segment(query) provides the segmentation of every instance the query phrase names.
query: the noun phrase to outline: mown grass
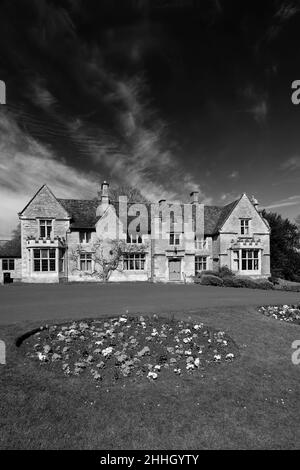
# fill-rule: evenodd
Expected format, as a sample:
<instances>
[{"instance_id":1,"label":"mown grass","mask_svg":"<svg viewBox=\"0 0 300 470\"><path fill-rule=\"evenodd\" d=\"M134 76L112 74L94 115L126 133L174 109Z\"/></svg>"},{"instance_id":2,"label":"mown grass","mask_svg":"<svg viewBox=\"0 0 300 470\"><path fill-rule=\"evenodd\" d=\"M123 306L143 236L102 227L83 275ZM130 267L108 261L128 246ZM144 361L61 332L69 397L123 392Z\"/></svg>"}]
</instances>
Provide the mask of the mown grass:
<instances>
[{"instance_id":1,"label":"mown grass","mask_svg":"<svg viewBox=\"0 0 300 470\"><path fill-rule=\"evenodd\" d=\"M300 443L299 420L300 416L299 397L300 366L293 365L291 361L291 344L296 339L300 339L300 327L265 317L252 309L227 308L221 311L217 309L206 309L199 312L176 314L175 318L188 319L189 316L211 327L224 330L240 346L241 357L233 363L216 365L208 370L202 378L196 374L184 379L176 376L153 382L98 388L80 377L72 378L58 376L25 357L22 347L16 348L14 342L17 336L27 330L36 327L37 323L21 323L0 328L0 339L7 341L7 366L0 366L0 449L223 449L236 448L243 449L282 448L289 449L298 448Z\"/></svg>"}]
</instances>

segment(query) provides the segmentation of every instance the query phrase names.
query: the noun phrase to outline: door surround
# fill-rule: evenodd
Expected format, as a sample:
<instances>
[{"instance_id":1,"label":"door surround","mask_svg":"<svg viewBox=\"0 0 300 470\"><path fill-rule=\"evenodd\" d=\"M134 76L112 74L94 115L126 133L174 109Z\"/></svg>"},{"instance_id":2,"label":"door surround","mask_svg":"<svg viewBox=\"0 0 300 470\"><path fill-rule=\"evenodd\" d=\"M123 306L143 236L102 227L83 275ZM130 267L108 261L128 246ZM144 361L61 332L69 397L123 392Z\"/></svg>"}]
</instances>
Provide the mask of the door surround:
<instances>
[{"instance_id":1,"label":"door surround","mask_svg":"<svg viewBox=\"0 0 300 470\"><path fill-rule=\"evenodd\" d=\"M181 257L170 257L169 256L168 261L169 281L181 281Z\"/></svg>"}]
</instances>

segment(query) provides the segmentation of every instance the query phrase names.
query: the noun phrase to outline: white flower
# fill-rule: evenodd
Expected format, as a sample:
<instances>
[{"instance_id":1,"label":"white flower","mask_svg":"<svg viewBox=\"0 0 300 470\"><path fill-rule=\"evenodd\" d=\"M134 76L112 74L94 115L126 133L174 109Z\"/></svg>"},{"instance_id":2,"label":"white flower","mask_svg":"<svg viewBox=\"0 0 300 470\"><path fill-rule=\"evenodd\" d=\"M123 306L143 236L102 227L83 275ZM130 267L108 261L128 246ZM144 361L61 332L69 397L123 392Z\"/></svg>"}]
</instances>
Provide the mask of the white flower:
<instances>
[{"instance_id":1,"label":"white flower","mask_svg":"<svg viewBox=\"0 0 300 470\"><path fill-rule=\"evenodd\" d=\"M198 358L196 358L194 362L194 365L197 367L199 367L200 363L200 359Z\"/></svg>"},{"instance_id":2,"label":"white flower","mask_svg":"<svg viewBox=\"0 0 300 470\"><path fill-rule=\"evenodd\" d=\"M185 353L185 355L190 355L193 353L189 350L187 350L183 353Z\"/></svg>"},{"instance_id":3,"label":"white flower","mask_svg":"<svg viewBox=\"0 0 300 470\"><path fill-rule=\"evenodd\" d=\"M38 354L38 357L41 362L42 361L47 361L47 359L48 359L46 355L41 353L40 351Z\"/></svg>"},{"instance_id":4,"label":"white flower","mask_svg":"<svg viewBox=\"0 0 300 470\"><path fill-rule=\"evenodd\" d=\"M226 359L233 359L235 357L233 353L229 353L226 355Z\"/></svg>"},{"instance_id":5,"label":"white flower","mask_svg":"<svg viewBox=\"0 0 300 470\"><path fill-rule=\"evenodd\" d=\"M112 347L108 347L104 349L103 348L102 353L105 357L111 354L113 350L113 349Z\"/></svg>"},{"instance_id":6,"label":"white flower","mask_svg":"<svg viewBox=\"0 0 300 470\"><path fill-rule=\"evenodd\" d=\"M153 372L150 371L147 376L147 378L155 380L156 378L157 380L158 374L154 372Z\"/></svg>"},{"instance_id":7,"label":"white flower","mask_svg":"<svg viewBox=\"0 0 300 470\"><path fill-rule=\"evenodd\" d=\"M194 329L197 330L201 329L202 327L203 329L203 323L198 324L194 325Z\"/></svg>"},{"instance_id":8,"label":"white flower","mask_svg":"<svg viewBox=\"0 0 300 470\"><path fill-rule=\"evenodd\" d=\"M183 342L186 343L193 341L192 340L192 338L190 337L185 337L187 338L183 338Z\"/></svg>"}]
</instances>

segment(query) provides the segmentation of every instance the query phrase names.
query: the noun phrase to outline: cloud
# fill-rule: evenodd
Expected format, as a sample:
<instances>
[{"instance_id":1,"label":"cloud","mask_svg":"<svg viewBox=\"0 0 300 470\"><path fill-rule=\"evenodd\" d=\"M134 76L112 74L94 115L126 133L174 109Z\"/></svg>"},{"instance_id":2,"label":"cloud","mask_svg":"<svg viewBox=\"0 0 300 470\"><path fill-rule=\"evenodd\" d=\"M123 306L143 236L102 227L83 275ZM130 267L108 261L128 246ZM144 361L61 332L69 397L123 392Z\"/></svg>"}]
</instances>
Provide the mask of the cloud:
<instances>
[{"instance_id":1,"label":"cloud","mask_svg":"<svg viewBox=\"0 0 300 470\"><path fill-rule=\"evenodd\" d=\"M300 156L296 155L292 157L291 157L287 160L281 164L280 168L285 170L289 170L292 171L300 169Z\"/></svg>"},{"instance_id":2,"label":"cloud","mask_svg":"<svg viewBox=\"0 0 300 470\"><path fill-rule=\"evenodd\" d=\"M241 196L242 195L234 192L227 192L229 193L225 193L221 194L220 199L221 204L224 205L225 205L240 198Z\"/></svg>"},{"instance_id":3,"label":"cloud","mask_svg":"<svg viewBox=\"0 0 300 470\"><path fill-rule=\"evenodd\" d=\"M24 133L9 114L1 111L0 119L0 238L7 238L17 222L17 215L42 184L47 183L53 191L57 197L68 198L90 198L94 197L101 181L99 175L80 172L62 161L57 161L55 157L51 151Z\"/></svg>"},{"instance_id":4,"label":"cloud","mask_svg":"<svg viewBox=\"0 0 300 470\"><path fill-rule=\"evenodd\" d=\"M228 178L232 179L236 179L239 178L239 171L237 170L233 170L228 176Z\"/></svg>"},{"instance_id":5,"label":"cloud","mask_svg":"<svg viewBox=\"0 0 300 470\"><path fill-rule=\"evenodd\" d=\"M268 209L276 208L292 206L296 205L300 205L300 195L289 196L288 198L277 201L263 208Z\"/></svg>"},{"instance_id":6,"label":"cloud","mask_svg":"<svg viewBox=\"0 0 300 470\"><path fill-rule=\"evenodd\" d=\"M0 114L0 127L1 137L0 148L2 195L6 195L5 204L9 205L8 194L16 203L13 208L14 212L19 201L31 196L40 184L47 183L57 195L71 197L93 197L96 192L95 178L99 184L100 175L116 184L126 184L137 187L148 199L156 201L163 196L170 200L187 198L190 191L199 190L202 200L206 199L194 175L185 169L185 163L178 158L175 144L169 140L167 123L161 120L158 112L149 105L151 94L143 77L143 51L152 46L153 34L147 33L147 25L141 26L138 34L139 46L129 61L136 39L132 31L124 41L124 50L130 51L122 56L123 74L120 73L120 58L115 59L115 51L111 52L115 46L115 28L111 29L111 39L108 31L103 31L101 47L99 37L87 35L88 39L80 32L80 25L91 19L90 9L82 2L71 1L71 10L45 0L22 0L20 10L16 8L17 1L10 1L16 5L0 12L0 37L5 34L4 25L9 23L9 37L0 44L3 57L12 57L12 76L18 70L22 70L22 87L18 87L16 105L12 91L9 97L15 114ZM101 18L101 11L96 7L95 18ZM154 39L158 49L160 31ZM216 1L216 9L220 10L222 2ZM29 40L25 42L19 41L19 35ZM132 59L136 65L130 69ZM20 21L23 12L26 20ZM105 44L105 34L109 45Z\"/></svg>"},{"instance_id":7,"label":"cloud","mask_svg":"<svg viewBox=\"0 0 300 470\"><path fill-rule=\"evenodd\" d=\"M266 100L263 100L259 102L254 106L253 106L249 112L251 112L254 118L258 123L262 125L263 124L267 121L266 120L268 112L268 108Z\"/></svg>"},{"instance_id":8,"label":"cloud","mask_svg":"<svg viewBox=\"0 0 300 470\"><path fill-rule=\"evenodd\" d=\"M275 17L279 18L280 21L284 22L290 19L291 18L300 11L300 10L299 6L296 6L296 4L292 2L288 2L290 3L285 3L281 5L275 14Z\"/></svg>"},{"instance_id":9,"label":"cloud","mask_svg":"<svg viewBox=\"0 0 300 470\"><path fill-rule=\"evenodd\" d=\"M256 122L260 125L264 125L266 122L269 110L268 105L268 100L267 93L263 91L257 91L252 84L250 84L244 88L241 92L242 95L247 102L250 103L250 107L248 106L244 111L252 115Z\"/></svg>"},{"instance_id":10,"label":"cloud","mask_svg":"<svg viewBox=\"0 0 300 470\"><path fill-rule=\"evenodd\" d=\"M287 22L297 14L300 10L299 5L295 2L285 2L281 4L272 17L272 24L268 27L266 32L263 38L263 41L271 42L277 38L285 26Z\"/></svg>"}]
</instances>

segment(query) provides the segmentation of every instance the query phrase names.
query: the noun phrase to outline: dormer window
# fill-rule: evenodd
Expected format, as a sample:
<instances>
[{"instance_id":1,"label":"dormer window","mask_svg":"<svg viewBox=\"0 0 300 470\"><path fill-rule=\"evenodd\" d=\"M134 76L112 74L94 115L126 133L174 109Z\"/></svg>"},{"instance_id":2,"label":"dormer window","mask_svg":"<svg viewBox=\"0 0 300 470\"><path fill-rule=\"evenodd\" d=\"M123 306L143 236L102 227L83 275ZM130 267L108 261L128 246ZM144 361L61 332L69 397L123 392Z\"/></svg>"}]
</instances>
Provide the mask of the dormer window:
<instances>
[{"instance_id":1,"label":"dormer window","mask_svg":"<svg viewBox=\"0 0 300 470\"><path fill-rule=\"evenodd\" d=\"M142 237L141 233L137 232L135 233L130 233L132 234L127 233L127 243L132 244L142 244Z\"/></svg>"},{"instance_id":2,"label":"dormer window","mask_svg":"<svg viewBox=\"0 0 300 470\"><path fill-rule=\"evenodd\" d=\"M240 227L241 235L243 235L248 236L250 233L250 219L240 219Z\"/></svg>"},{"instance_id":3,"label":"dormer window","mask_svg":"<svg viewBox=\"0 0 300 470\"><path fill-rule=\"evenodd\" d=\"M81 244L84 243L89 243L91 240L91 232L89 231L81 231L83 232L79 232L79 239Z\"/></svg>"},{"instance_id":4,"label":"dormer window","mask_svg":"<svg viewBox=\"0 0 300 470\"><path fill-rule=\"evenodd\" d=\"M39 234L40 238L50 238L52 233L52 220L42 219L39 222Z\"/></svg>"}]
</instances>

